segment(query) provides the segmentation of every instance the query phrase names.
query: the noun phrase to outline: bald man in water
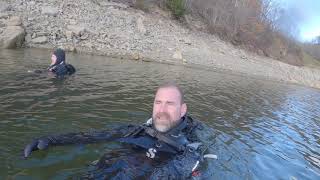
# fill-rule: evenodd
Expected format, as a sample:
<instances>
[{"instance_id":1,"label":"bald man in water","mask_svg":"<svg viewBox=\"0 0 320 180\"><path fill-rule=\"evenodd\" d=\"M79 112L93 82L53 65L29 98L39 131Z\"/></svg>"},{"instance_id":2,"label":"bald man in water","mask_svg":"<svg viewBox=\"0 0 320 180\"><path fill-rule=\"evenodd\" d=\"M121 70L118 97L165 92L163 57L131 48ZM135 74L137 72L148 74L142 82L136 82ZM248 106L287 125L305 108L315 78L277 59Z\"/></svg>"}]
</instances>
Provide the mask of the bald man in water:
<instances>
[{"instance_id":1,"label":"bald man in water","mask_svg":"<svg viewBox=\"0 0 320 180\"><path fill-rule=\"evenodd\" d=\"M119 142L125 146L129 146L129 149L124 149L114 150L112 154L107 153L95 164L96 170L91 172L85 177L91 179L102 178L127 179L145 178L154 179L184 179L199 175L198 168L203 159L202 155L206 149L204 147L200 138L206 136L207 132L203 133L203 127L201 123L186 115L187 111L187 107L182 90L175 83L167 83L160 86L156 92L153 104L152 118L142 125L133 125L121 126L117 128L95 132L85 133L72 133L53 136L48 136L36 139L25 147L24 156L29 157L32 151L45 149L50 146L72 144L77 144L114 141ZM123 154L128 154L124 159Z\"/></svg>"}]
</instances>

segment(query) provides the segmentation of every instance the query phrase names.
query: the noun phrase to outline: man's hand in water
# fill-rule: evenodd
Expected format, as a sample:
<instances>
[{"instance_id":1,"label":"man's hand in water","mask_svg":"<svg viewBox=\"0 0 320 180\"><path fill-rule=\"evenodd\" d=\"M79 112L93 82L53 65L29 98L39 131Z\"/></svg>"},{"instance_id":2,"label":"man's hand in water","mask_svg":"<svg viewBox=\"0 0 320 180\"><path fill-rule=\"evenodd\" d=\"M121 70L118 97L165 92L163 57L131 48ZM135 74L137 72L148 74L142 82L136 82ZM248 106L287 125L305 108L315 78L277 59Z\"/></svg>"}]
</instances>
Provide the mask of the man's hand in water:
<instances>
[{"instance_id":1,"label":"man's hand in water","mask_svg":"<svg viewBox=\"0 0 320 180\"><path fill-rule=\"evenodd\" d=\"M41 138L39 139L33 140L30 144L26 145L24 149L24 156L25 158L29 157L32 151L41 150L47 149L49 146L50 141L49 140L48 138Z\"/></svg>"}]
</instances>

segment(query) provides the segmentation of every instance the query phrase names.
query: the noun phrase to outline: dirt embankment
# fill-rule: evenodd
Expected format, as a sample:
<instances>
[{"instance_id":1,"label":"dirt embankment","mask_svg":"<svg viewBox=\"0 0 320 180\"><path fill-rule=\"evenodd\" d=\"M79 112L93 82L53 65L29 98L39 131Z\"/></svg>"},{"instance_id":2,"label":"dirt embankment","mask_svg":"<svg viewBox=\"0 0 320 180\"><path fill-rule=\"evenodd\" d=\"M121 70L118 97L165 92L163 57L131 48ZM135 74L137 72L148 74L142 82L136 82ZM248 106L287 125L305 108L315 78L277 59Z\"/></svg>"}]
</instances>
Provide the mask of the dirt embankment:
<instances>
[{"instance_id":1,"label":"dirt embankment","mask_svg":"<svg viewBox=\"0 0 320 180\"><path fill-rule=\"evenodd\" d=\"M148 13L130 7L126 4L94 0L68 0L64 1L54 0L41 1L41 0L28 1L20 0L9 0L0 2L0 45L5 43L10 35L14 34L12 29L19 29L21 34L15 34L15 41L19 41L21 36L25 36L21 47L49 48L62 47L70 51L83 52L118 57L123 57L138 60L167 62L178 64L197 65L204 66L211 69L223 69L238 73L257 76L262 78L299 84L312 87L320 88L320 70L303 67L296 67L274 60L252 54L240 49L236 48L230 44L222 41L215 36L198 30L202 27L202 23L189 17L187 20L189 27L181 24L171 18L169 14L155 7L152 12ZM18 26L24 28L24 33L20 29L12 26ZM16 42L17 46L22 43Z\"/></svg>"}]
</instances>

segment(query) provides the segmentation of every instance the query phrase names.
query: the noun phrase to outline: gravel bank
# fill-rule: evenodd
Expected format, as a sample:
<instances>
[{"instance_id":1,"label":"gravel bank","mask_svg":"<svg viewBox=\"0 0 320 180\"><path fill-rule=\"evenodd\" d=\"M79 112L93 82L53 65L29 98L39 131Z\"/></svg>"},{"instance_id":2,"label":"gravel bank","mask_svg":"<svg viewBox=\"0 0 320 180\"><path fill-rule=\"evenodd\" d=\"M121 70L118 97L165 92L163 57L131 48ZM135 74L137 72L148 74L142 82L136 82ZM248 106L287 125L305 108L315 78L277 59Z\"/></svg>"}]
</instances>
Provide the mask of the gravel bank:
<instances>
[{"instance_id":1,"label":"gravel bank","mask_svg":"<svg viewBox=\"0 0 320 180\"><path fill-rule=\"evenodd\" d=\"M126 4L110 2L105 0L49 0L45 1L39 0L8 0L0 2L0 40L7 30L12 25L21 26L25 32L17 37L25 36L24 41L21 47L46 48L62 47L70 51L75 51L81 53L88 53L139 60L166 62L170 63L203 66L210 69L222 69L237 73L255 76L261 78L299 84L311 87L320 88L320 70L303 67L296 67L274 60L252 54L237 48L227 43L222 41L215 36L198 30L202 27L201 23L191 18L188 19L189 25L183 25L178 22L173 20L168 13L154 7L151 13L147 13L133 8Z\"/></svg>"}]
</instances>

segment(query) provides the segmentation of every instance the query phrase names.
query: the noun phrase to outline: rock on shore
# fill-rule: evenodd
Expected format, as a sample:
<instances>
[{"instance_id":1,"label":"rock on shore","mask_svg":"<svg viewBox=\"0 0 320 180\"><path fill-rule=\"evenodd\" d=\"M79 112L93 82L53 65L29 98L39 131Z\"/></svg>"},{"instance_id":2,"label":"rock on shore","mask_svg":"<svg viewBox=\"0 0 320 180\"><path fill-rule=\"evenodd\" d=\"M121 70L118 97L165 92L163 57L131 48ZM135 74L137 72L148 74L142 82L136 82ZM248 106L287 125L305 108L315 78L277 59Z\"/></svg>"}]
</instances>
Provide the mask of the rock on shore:
<instances>
[{"instance_id":1,"label":"rock on shore","mask_svg":"<svg viewBox=\"0 0 320 180\"><path fill-rule=\"evenodd\" d=\"M155 7L148 13L133 8L126 4L111 2L107 0L34 0L27 1L23 0L6 0L0 2L0 48L6 48L21 47L50 48L61 47L73 51L120 57L125 57L129 59L155 61L189 65L199 65L211 69L223 69L238 73L256 76L273 80L289 82L320 88L320 74L319 69L301 68L249 53L222 41L215 36L199 30L206 26L192 17L186 17L188 24L184 25L172 19L169 13Z\"/></svg>"},{"instance_id":2,"label":"rock on shore","mask_svg":"<svg viewBox=\"0 0 320 180\"><path fill-rule=\"evenodd\" d=\"M3 30L1 31L0 40L0 48L10 48L21 47L21 46L23 43L25 33L24 28L20 25L22 25L21 19L18 17L14 16L7 20L7 21L4 26Z\"/></svg>"}]
</instances>

